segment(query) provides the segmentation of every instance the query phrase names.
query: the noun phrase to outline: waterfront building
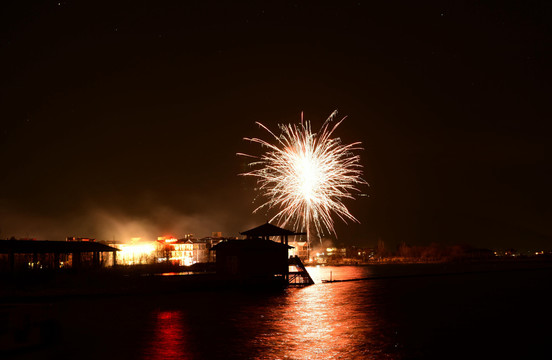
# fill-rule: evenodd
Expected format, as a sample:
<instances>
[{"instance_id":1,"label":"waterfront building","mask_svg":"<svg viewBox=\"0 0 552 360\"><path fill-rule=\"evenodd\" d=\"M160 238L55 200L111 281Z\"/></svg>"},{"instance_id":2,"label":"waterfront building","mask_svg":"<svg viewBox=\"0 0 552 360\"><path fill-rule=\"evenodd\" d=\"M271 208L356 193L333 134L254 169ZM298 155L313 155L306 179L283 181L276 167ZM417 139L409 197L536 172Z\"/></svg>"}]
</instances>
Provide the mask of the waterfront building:
<instances>
[{"instance_id":1,"label":"waterfront building","mask_svg":"<svg viewBox=\"0 0 552 360\"><path fill-rule=\"evenodd\" d=\"M192 263L205 263L209 261L209 250L207 242L205 239L196 239L192 240Z\"/></svg>"},{"instance_id":2,"label":"waterfront building","mask_svg":"<svg viewBox=\"0 0 552 360\"><path fill-rule=\"evenodd\" d=\"M309 254L308 243L305 241L298 241L294 240L287 243L294 248L289 249L289 255L292 256L297 256L303 261L309 260L308 259L308 252Z\"/></svg>"},{"instance_id":3,"label":"waterfront building","mask_svg":"<svg viewBox=\"0 0 552 360\"><path fill-rule=\"evenodd\" d=\"M209 238L197 239L190 237L186 237L182 239L178 239L171 237L159 237L157 241L156 262L169 262L176 265L187 266L198 263L214 262L215 257L214 253L210 251L212 247L226 239L224 238Z\"/></svg>"},{"instance_id":4,"label":"waterfront building","mask_svg":"<svg viewBox=\"0 0 552 360\"><path fill-rule=\"evenodd\" d=\"M300 234L267 223L258 227L242 232L241 235L245 235L247 239L239 240L228 240L220 243L212 248L216 253L216 271L220 277L241 282L249 283L291 285L306 285L314 283L298 257L294 256L289 260L289 250L293 248L288 244L288 237ZM290 266L298 271L290 272ZM280 239L279 243L270 239Z\"/></svg>"},{"instance_id":5,"label":"waterfront building","mask_svg":"<svg viewBox=\"0 0 552 360\"><path fill-rule=\"evenodd\" d=\"M173 237L158 237L157 242L157 262L164 262L176 265L183 265L187 266L193 264L193 243L191 239L177 239Z\"/></svg>"},{"instance_id":6,"label":"waterfront building","mask_svg":"<svg viewBox=\"0 0 552 360\"><path fill-rule=\"evenodd\" d=\"M213 248L216 253L216 271L219 276L230 279L259 282L277 280L287 282L288 266L288 249L291 247L288 245L258 238L250 238L243 240L229 240L220 243Z\"/></svg>"},{"instance_id":7,"label":"waterfront building","mask_svg":"<svg viewBox=\"0 0 552 360\"><path fill-rule=\"evenodd\" d=\"M14 240L0 240L0 270L6 271L31 270L56 270L62 268L72 268L77 270L83 268L98 268L105 264L107 259L106 255L111 254L110 260L116 264L116 255L119 250L113 247L90 240L86 241L57 241L35 240Z\"/></svg>"}]
</instances>

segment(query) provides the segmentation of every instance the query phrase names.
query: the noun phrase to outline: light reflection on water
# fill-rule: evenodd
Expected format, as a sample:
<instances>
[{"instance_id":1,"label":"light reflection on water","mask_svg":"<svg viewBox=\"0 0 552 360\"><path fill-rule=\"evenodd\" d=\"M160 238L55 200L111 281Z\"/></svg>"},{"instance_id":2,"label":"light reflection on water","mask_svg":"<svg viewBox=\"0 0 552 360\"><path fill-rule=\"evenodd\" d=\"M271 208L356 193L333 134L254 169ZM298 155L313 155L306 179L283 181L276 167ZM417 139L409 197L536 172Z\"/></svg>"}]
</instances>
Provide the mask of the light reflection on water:
<instances>
[{"instance_id":1,"label":"light reflection on water","mask_svg":"<svg viewBox=\"0 0 552 360\"><path fill-rule=\"evenodd\" d=\"M263 333L255 340L263 345L263 349L269 358L280 358L284 356L294 359L326 359L363 357L376 352L372 345L377 346L376 339L372 337L376 314L373 313L373 308L364 303L363 294L350 292L346 285L340 284L330 284L326 285L316 285L301 289L292 290L282 303L268 309L268 316L271 320L270 332ZM345 292L348 296L341 296Z\"/></svg>"},{"instance_id":2,"label":"light reflection on water","mask_svg":"<svg viewBox=\"0 0 552 360\"><path fill-rule=\"evenodd\" d=\"M152 314L154 319L152 330L152 335L151 342L147 343L151 346L145 348L143 352L145 359L158 360L166 359L167 360L188 359L189 357L186 351L186 341L184 332L183 311L179 310L171 311L156 311Z\"/></svg>"},{"instance_id":3,"label":"light reflection on water","mask_svg":"<svg viewBox=\"0 0 552 360\"><path fill-rule=\"evenodd\" d=\"M315 283L320 284L324 280L344 280L364 278L372 275L371 268L366 266L308 266L307 269Z\"/></svg>"},{"instance_id":4,"label":"light reflection on water","mask_svg":"<svg viewBox=\"0 0 552 360\"><path fill-rule=\"evenodd\" d=\"M329 279L330 271L336 280L377 276L379 280L326 283L320 283L304 288L291 288L284 291L178 291L174 293L80 298L68 298L49 304L51 320L57 322L61 335L52 344L30 348L14 355L14 359L194 359L376 359L529 358L549 358L549 332L543 331L541 325L551 323L550 303L552 267L538 270L510 271L490 271L462 274L457 271L472 268L464 265L448 276L388 276L399 274L418 274L432 270L438 274L442 266L389 266L309 268L316 280ZM529 312L529 316L517 316L513 309ZM27 304L17 305L23 314ZM0 333L0 359L2 354Z\"/></svg>"},{"instance_id":5,"label":"light reflection on water","mask_svg":"<svg viewBox=\"0 0 552 360\"><path fill-rule=\"evenodd\" d=\"M367 270L360 267L350 267L330 268L308 268L318 284L302 288L291 288L279 293L237 293L210 294L219 297L220 303L211 307L199 299L170 311L154 312L151 332L156 336L151 336L145 344L144 354L146 359L196 358L307 359L393 358L388 345L393 340L387 339L381 331L382 322L371 297L375 284L368 282L355 282L324 284L319 280L329 278L330 270L341 279L367 276ZM217 345L206 345L206 339L212 339ZM190 293L189 301L194 301L195 295ZM185 331L191 339L182 335ZM152 349L161 349L156 354Z\"/></svg>"}]
</instances>

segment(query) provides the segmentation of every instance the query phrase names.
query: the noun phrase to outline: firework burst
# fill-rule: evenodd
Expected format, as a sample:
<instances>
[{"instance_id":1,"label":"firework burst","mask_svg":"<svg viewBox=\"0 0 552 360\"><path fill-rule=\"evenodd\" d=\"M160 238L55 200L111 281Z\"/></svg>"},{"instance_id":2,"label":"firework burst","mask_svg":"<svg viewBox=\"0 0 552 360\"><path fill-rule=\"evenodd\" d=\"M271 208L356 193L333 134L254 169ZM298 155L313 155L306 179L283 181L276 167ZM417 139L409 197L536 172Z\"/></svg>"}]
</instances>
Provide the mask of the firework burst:
<instances>
[{"instance_id":1,"label":"firework burst","mask_svg":"<svg viewBox=\"0 0 552 360\"><path fill-rule=\"evenodd\" d=\"M276 135L261 123L256 122L274 138L272 142L256 138L245 138L245 140L259 144L267 150L260 156L237 154L254 159L248 165L254 169L239 175L255 177L257 179L258 189L266 201L253 211L279 209L270 221L276 221L280 226L290 225L296 230L306 231L309 240L310 224L314 225L316 231L320 237L327 231L336 235L332 213L345 222L349 220L358 222L343 203L343 199L354 199L354 194L359 192L358 186L366 183L362 178L362 168L359 155L354 155L354 151L362 149L359 142L344 145L339 137L332 137L335 130L346 118L333 122L338 112L334 111L324 123L318 132L313 132L309 121L303 121L303 115L299 124L279 125L280 135Z\"/></svg>"}]
</instances>

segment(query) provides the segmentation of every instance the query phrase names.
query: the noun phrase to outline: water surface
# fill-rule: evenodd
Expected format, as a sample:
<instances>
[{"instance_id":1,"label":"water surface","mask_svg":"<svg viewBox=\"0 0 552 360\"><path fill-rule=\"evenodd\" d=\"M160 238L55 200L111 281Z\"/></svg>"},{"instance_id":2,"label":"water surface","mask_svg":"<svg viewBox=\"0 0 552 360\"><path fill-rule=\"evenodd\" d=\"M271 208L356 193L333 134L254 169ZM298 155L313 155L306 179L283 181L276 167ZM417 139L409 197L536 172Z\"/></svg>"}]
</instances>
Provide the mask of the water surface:
<instances>
[{"instance_id":1,"label":"water surface","mask_svg":"<svg viewBox=\"0 0 552 360\"><path fill-rule=\"evenodd\" d=\"M422 358L546 358L550 329L538 325L549 323L550 283L551 270L501 271L433 276L400 277L396 274L420 274L420 267L414 268L353 267L308 268L317 284L303 288L292 288L281 291L211 291L135 296L101 297L94 299L71 299L47 304L60 325L60 335L56 343L16 354L15 358L100 359L411 359ZM340 280L378 276L378 280L343 282L323 284L319 280L330 278L330 272L333 279Z\"/></svg>"}]
</instances>

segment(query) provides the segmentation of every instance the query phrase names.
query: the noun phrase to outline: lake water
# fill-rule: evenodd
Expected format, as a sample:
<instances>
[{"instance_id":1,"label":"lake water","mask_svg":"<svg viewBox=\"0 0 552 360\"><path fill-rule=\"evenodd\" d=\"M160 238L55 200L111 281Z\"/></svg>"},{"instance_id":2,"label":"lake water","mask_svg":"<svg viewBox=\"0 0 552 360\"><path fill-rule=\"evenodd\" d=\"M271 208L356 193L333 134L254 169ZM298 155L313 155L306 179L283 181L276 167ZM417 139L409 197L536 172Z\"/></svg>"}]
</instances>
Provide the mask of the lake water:
<instances>
[{"instance_id":1,"label":"lake water","mask_svg":"<svg viewBox=\"0 0 552 360\"><path fill-rule=\"evenodd\" d=\"M181 292L175 295L153 295L106 297L65 300L43 305L60 326L54 343L11 354L13 358L48 359L374 359L528 358L550 358L550 297L552 269L541 269L450 274L443 276L401 276L406 275L433 275L440 272L429 266L396 266L323 267L308 268L317 284L307 287L271 292L259 291ZM378 276L377 280L328 283L321 283L321 279L330 279L330 272L333 279L340 280Z\"/></svg>"}]
</instances>

